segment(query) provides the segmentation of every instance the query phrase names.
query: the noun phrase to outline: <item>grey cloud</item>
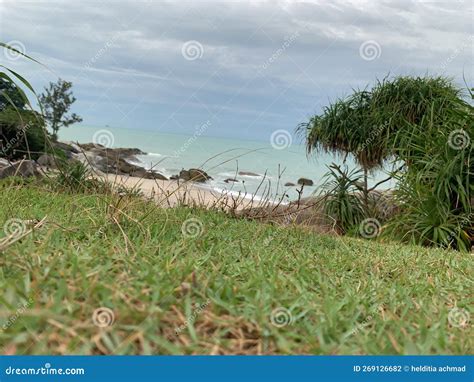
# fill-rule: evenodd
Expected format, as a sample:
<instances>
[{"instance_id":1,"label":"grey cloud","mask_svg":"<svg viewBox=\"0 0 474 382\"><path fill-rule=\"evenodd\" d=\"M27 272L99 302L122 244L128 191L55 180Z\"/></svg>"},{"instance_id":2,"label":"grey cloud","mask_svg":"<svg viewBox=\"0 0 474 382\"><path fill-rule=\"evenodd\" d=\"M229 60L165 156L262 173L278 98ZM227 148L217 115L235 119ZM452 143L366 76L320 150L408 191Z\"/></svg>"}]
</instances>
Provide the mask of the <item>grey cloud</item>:
<instances>
[{"instance_id":1,"label":"grey cloud","mask_svg":"<svg viewBox=\"0 0 474 382\"><path fill-rule=\"evenodd\" d=\"M78 96L78 111L89 111L94 104L94 115L84 115L86 123L115 123L114 102L119 108L130 110L140 101L140 107L130 118L150 128L163 124L169 115L176 112L185 127L192 130L192 123L200 111L203 117L211 111L219 114L219 120L230 128L228 134L236 134L235 114L241 113L239 124L250 124L259 112L266 111L259 121L262 126L291 129L299 122L304 110L315 112L330 99L348 93L354 87L362 87L387 74L405 74L444 73L452 76L462 83L463 74L472 82L472 7L469 1L440 2L436 1L338 1L303 2L216 2L110 1L106 2L78 1L59 2L43 1L34 2L6 1L0 3L0 29L3 41L18 40L25 44L26 50L53 69L53 74L28 63L18 61L13 63L40 88L57 75L73 80ZM196 39L203 47L202 58L194 61L184 59L181 50L184 42ZM380 57L371 61L364 60L359 53L360 44L372 39L381 47Z\"/></svg>"}]
</instances>

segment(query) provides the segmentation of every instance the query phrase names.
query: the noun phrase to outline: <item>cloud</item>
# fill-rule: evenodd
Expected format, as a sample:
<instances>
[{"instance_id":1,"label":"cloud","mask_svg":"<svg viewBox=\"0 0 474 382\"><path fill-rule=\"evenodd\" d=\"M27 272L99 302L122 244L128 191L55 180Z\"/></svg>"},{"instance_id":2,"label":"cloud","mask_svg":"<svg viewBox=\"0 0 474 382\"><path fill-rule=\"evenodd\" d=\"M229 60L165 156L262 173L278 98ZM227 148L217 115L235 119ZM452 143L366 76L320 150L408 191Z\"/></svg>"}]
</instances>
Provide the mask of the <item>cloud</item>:
<instances>
[{"instance_id":1,"label":"cloud","mask_svg":"<svg viewBox=\"0 0 474 382\"><path fill-rule=\"evenodd\" d=\"M12 63L39 88L59 76L73 81L78 100L76 112L83 115L85 123L172 130L177 126L167 124L171 116L179 120L184 134L193 131L196 122L214 116L220 121L206 133L232 136L267 137L269 132L279 128L290 129L335 97L349 93L352 87L363 87L384 75L442 73L453 76L461 85L463 75L472 82L472 8L469 1L337 1L291 2L287 1L213 2L114 1L100 2L41 2L5 1L0 4L0 24L2 39L22 41L28 54L38 57L52 72L20 60ZM183 43L197 40L202 47L202 58L188 61L182 54ZM376 59L368 60L361 57L360 48L365 41L375 41L379 49Z\"/></svg>"}]
</instances>

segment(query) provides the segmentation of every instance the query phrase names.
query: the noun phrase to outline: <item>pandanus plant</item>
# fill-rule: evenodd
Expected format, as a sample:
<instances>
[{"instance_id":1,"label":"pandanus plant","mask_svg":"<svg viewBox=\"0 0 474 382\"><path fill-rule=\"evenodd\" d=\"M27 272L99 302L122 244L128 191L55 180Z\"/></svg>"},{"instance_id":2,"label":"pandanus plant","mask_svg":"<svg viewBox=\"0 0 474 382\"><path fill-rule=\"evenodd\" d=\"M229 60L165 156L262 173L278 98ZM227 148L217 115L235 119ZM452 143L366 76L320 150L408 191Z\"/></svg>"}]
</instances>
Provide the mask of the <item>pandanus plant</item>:
<instances>
[{"instance_id":1,"label":"pandanus plant","mask_svg":"<svg viewBox=\"0 0 474 382\"><path fill-rule=\"evenodd\" d=\"M453 247L459 249L469 249L472 239L472 200L473 184L472 145L474 110L462 90L455 86L451 80L443 77L399 77L378 81L371 90L358 90L348 97L336 101L323 109L322 113L299 125L298 130L305 136L308 155L326 152L352 156L365 173L363 191L366 202L371 189L367 188L367 173L384 167L389 163L401 164L401 168L396 172L398 196L404 211L394 219L393 229L388 231L418 243ZM455 139L462 140L466 144L456 144Z\"/></svg>"}]
</instances>

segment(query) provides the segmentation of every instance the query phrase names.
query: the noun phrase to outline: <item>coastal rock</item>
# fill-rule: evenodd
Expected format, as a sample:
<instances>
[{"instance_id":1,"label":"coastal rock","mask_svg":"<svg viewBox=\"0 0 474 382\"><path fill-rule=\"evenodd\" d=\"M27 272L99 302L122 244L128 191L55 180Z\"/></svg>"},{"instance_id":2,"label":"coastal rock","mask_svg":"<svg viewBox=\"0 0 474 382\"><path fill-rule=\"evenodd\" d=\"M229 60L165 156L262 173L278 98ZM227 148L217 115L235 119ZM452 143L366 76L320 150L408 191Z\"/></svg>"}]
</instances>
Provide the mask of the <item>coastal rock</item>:
<instances>
[{"instance_id":1,"label":"coastal rock","mask_svg":"<svg viewBox=\"0 0 474 382\"><path fill-rule=\"evenodd\" d=\"M81 156L81 161L91 165L100 172L121 175L126 175L148 179L168 180L168 178L158 172L146 170L142 167L129 162L131 160L136 160L136 155L146 155L146 153L137 148L107 148L99 144L88 143L79 145L82 152L76 155L76 158Z\"/></svg>"},{"instance_id":2,"label":"coastal rock","mask_svg":"<svg viewBox=\"0 0 474 382\"><path fill-rule=\"evenodd\" d=\"M153 171L149 171L141 167L128 162L125 159L117 157L116 158L104 157L95 157L93 164L96 168L102 172L107 173L111 173L119 175L129 175L134 177L138 177L148 179L156 179L167 180L167 178L163 175Z\"/></svg>"},{"instance_id":3,"label":"coastal rock","mask_svg":"<svg viewBox=\"0 0 474 382\"><path fill-rule=\"evenodd\" d=\"M202 183L208 181L206 180L212 179L207 173L202 170L192 168L188 170L184 170L184 169L180 171L179 178L188 181L200 182Z\"/></svg>"},{"instance_id":4,"label":"coastal rock","mask_svg":"<svg viewBox=\"0 0 474 382\"><path fill-rule=\"evenodd\" d=\"M148 171L144 169L140 168L136 171L131 173L130 175L135 177L139 177L145 179L153 179L164 180L168 180L168 178L161 174L153 171Z\"/></svg>"},{"instance_id":5,"label":"coastal rock","mask_svg":"<svg viewBox=\"0 0 474 382\"><path fill-rule=\"evenodd\" d=\"M299 185L312 186L313 186L314 182L310 179L306 178L301 178L300 179L299 178L297 182Z\"/></svg>"},{"instance_id":6,"label":"coastal rock","mask_svg":"<svg viewBox=\"0 0 474 382\"><path fill-rule=\"evenodd\" d=\"M146 153L137 148L108 148L99 144L88 143L86 144L81 144L79 145L82 150L90 152L102 157L106 158L110 160L125 159L131 160L136 159L135 156L138 155L146 155Z\"/></svg>"},{"instance_id":7,"label":"coastal rock","mask_svg":"<svg viewBox=\"0 0 474 382\"><path fill-rule=\"evenodd\" d=\"M239 174L237 175L247 176L251 176L260 177L260 175L256 173L245 171L241 171L237 173Z\"/></svg>"},{"instance_id":8,"label":"coastal rock","mask_svg":"<svg viewBox=\"0 0 474 382\"><path fill-rule=\"evenodd\" d=\"M286 187L297 186L295 184L291 182L288 182L283 185Z\"/></svg>"},{"instance_id":9,"label":"coastal rock","mask_svg":"<svg viewBox=\"0 0 474 382\"><path fill-rule=\"evenodd\" d=\"M54 142L53 144L53 148L61 150L66 156L69 159L73 158L74 154L78 154L80 153L80 149L77 145L72 143L70 144L62 142Z\"/></svg>"},{"instance_id":10,"label":"coastal rock","mask_svg":"<svg viewBox=\"0 0 474 382\"><path fill-rule=\"evenodd\" d=\"M25 161L20 161L12 164L0 170L0 180L11 176L28 177L35 176L39 176L40 174L36 166L35 162L28 160L23 160Z\"/></svg>"}]
</instances>

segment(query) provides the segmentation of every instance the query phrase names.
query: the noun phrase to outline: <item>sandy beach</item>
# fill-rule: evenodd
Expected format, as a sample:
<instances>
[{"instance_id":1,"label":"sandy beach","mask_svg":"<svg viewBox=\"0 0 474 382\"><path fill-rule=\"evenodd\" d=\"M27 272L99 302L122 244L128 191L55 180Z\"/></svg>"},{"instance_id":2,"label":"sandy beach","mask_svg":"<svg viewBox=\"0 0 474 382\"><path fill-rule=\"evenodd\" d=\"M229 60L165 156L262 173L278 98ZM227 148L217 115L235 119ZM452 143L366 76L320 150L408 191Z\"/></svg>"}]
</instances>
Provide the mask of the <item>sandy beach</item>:
<instances>
[{"instance_id":1,"label":"sandy beach","mask_svg":"<svg viewBox=\"0 0 474 382\"><path fill-rule=\"evenodd\" d=\"M206 208L218 208L226 210L232 209L238 210L272 204L272 202L258 200L250 194L236 194L229 192L218 192L209 187L193 182L189 182L173 180L145 179L136 177L120 175L106 174L106 179L116 187L123 186L130 190L139 189L145 197L154 199L161 207L175 207L179 205L194 206L198 206Z\"/></svg>"}]
</instances>

